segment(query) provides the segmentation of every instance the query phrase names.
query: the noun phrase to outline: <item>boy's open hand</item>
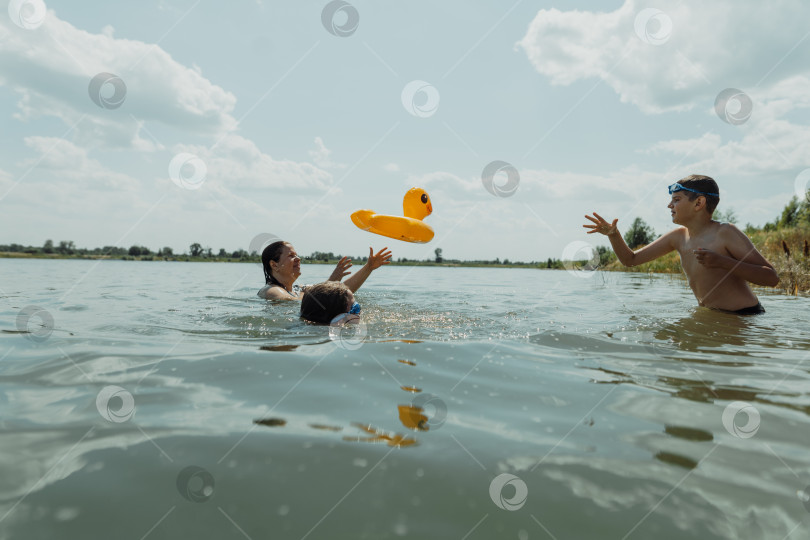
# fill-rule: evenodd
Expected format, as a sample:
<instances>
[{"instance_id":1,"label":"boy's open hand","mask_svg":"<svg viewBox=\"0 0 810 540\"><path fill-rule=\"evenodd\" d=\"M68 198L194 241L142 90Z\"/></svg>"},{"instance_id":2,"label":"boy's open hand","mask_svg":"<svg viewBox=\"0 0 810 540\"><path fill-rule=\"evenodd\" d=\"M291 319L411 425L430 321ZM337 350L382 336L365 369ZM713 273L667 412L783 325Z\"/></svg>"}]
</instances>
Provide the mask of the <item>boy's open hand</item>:
<instances>
[{"instance_id":1,"label":"boy's open hand","mask_svg":"<svg viewBox=\"0 0 810 540\"><path fill-rule=\"evenodd\" d=\"M700 248L696 248L693 252L698 262L702 265L708 268L719 268L723 267L723 261L725 257L711 250Z\"/></svg>"},{"instance_id":2,"label":"boy's open hand","mask_svg":"<svg viewBox=\"0 0 810 540\"><path fill-rule=\"evenodd\" d=\"M617 226L618 218L614 219L612 223L609 223L594 211L593 216L585 215L585 218L591 221L593 225L586 224L582 227L593 229L586 234L591 234L597 232L606 235L617 233Z\"/></svg>"},{"instance_id":3,"label":"boy's open hand","mask_svg":"<svg viewBox=\"0 0 810 540\"><path fill-rule=\"evenodd\" d=\"M385 251L389 248L385 247L383 248L376 254L373 253L373 250L370 246L370 253L366 264L370 270L374 270L378 268L382 265L390 264L390 260L392 256L392 251Z\"/></svg>"},{"instance_id":4,"label":"boy's open hand","mask_svg":"<svg viewBox=\"0 0 810 540\"><path fill-rule=\"evenodd\" d=\"M350 258L346 257L342 257L337 264L328 281L341 281L344 276L351 274L348 270L352 265Z\"/></svg>"}]
</instances>

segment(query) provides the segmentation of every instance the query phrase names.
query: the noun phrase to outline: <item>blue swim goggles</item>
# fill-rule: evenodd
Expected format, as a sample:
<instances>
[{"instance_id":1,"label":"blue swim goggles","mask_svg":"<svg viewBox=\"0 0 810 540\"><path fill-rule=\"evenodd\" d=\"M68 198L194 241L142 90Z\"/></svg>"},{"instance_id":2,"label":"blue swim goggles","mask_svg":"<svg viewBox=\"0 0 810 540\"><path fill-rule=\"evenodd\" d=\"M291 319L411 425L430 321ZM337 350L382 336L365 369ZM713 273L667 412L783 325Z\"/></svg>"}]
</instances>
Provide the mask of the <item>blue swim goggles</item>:
<instances>
[{"instance_id":1,"label":"blue swim goggles","mask_svg":"<svg viewBox=\"0 0 810 540\"><path fill-rule=\"evenodd\" d=\"M670 195L676 192L681 191L687 191L698 194L702 195L707 196L719 197L720 194L703 192L682 186L681 184L676 182L668 187L668 191Z\"/></svg>"},{"instance_id":2,"label":"blue swim goggles","mask_svg":"<svg viewBox=\"0 0 810 540\"><path fill-rule=\"evenodd\" d=\"M349 312L340 314L333 318L331 322L330 321L330 326L341 326L348 323L355 323L359 322L360 318L359 313L360 315L361 308L360 303L354 302L350 308Z\"/></svg>"}]
</instances>

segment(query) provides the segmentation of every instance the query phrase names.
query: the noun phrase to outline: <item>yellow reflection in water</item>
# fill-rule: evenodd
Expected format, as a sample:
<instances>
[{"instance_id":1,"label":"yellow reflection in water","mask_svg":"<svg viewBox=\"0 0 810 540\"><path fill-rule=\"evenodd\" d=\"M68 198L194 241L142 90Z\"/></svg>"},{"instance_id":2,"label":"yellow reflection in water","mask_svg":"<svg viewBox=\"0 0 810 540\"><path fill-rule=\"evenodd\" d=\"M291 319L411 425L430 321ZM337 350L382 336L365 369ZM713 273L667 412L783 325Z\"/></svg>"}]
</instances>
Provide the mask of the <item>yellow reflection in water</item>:
<instances>
[{"instance_id":1,"label":"yellow reflection in water","mask_svg":"<svg viewBox=\"0 0 810 540\"><path fill-rule=\"evenodd\" d=\"M373 436L369 437L362 437L358 436L354 437L344 436L342 440L353 442L385 443L389 446L396 447L405 447L418 445L418 441L408 436L394 433L387 433L380 429L374 427L368 424L361 424L356 422L351 424L364 432Z\"/></svg>"},{"instance_id":2,"label":"yellow reflection in water","mask_svg":"<svg viewBox=\"0 0 810 540\"><path fill-rule=\"evenodd\" d=\"M428 431L428 417L422 412L424 412L423 408L409 404L409 405L398 405L399 418L402 424L409 429L420 431Z\"/></svg>"}]
</instances>

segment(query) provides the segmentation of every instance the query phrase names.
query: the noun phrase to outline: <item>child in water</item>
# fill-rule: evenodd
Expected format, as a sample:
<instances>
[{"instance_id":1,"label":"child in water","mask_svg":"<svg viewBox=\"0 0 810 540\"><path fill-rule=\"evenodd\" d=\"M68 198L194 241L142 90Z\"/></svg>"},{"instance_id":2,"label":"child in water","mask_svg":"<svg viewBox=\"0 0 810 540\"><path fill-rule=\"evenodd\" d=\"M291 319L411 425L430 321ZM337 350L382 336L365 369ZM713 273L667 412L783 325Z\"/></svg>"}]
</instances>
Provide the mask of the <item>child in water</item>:
<instances>
[{"instance_id":1,"label":"child in water","mask_svg":"<svg viewBox=\"0 0 810 540\"><path fill-rule=\"evenodd\" d=\"M367 262L360 270L350 275L351 261L348 257L342 257L326 283L301 289L293 283L301 276L300 259L291 243L278 241L267 246L262 253L262 264L266 284L257 294L260 298L276 300L291 300L304 301L313 289L317 294L307 304L307 309L302 305L302 316L315 322L320 322L326 314L318 314L318 309L331 313L336 309L340 309L325 322L329 323L336 314L350 312L354 303L353 293L357 291L372 272L381 266L389 264L392 254L386 247L374 254L371 247ZM351 297L347 309L343 310L342 301L333 302L333 297L339 289L341 295ZM335 284L340 287L324 288L319 285ZM340 283L341 279L348 275L344 283ZM325 300L321 300L322 294L326 294ZM359 312L359 303L355 309Z\"/></svg>"},{"instance_id":2,"label":"child in water","mask_svg":"<svg viewBox=\"0 0 810 540\"><path fill-rule=\"evenodd\" d=\"M351 319L358 318L361 310L360 304L356 302L352 291L343 283L336 281L328 281L309 287L301 301L300 317L310 322L322 324L328 324L339 321L338 317L346 315L346 322L351 322Z\"/></svg>"},{"instance_id":3,"label":"child in water","mask_svg":"<svg viewBox=\"0 0 810 540\"><path fill-rule=\"evenodd\" d=\"M691 175L668 187L671 198L669 205L673 223L682 226L663 235L650 244L634 252L628 247L617 228L618 218L609 223L595 212L584 217L593 223L582 226L591 229L587 234L600 233L607 236L621 264L631 267L654 260L674 250L678 251L685 274L699 305L743 315L764 313L764 309L747 283L773 287L778 284L779 278L774 268L757 250L746 235L733 225L712 220L712 215L720 200L718 185L711 177Z\"/></svg>"}]
</instances>

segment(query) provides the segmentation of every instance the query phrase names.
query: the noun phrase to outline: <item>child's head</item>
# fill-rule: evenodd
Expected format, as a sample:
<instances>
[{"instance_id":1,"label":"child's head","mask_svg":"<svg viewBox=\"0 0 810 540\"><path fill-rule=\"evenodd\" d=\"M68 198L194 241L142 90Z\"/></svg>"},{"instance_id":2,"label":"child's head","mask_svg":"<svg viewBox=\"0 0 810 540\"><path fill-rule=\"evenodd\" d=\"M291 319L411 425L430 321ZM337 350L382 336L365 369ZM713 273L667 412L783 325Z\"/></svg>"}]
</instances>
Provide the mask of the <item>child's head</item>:
<instances>
[{"instance_id":1,"label":"child's head","mask_svg":"<svg viewBox=\"0 0 810 540\"><path fill-rule=\"evenodd\" d=\"M677 193L685 196L689 201L693 201L702 196L706 199L705 207L710 217L719 203L720 199L719 194L719 188L715 180L707 176L693 174L682 179L672 186L670 186L670 194Z\"/></svg>"},{"instance_id":2,"label":"child's head","mask_svg":"<svg viewBox=\"0 0 810 540\"><path fill-rule=\"evenodd\" d=\"M329 324L336 316L350 312L354 303L354 296L351 290L343 283L334 281L327 281L307 288L301 302L300 317L314 323Z\"/></svg>"}]
</instances>

